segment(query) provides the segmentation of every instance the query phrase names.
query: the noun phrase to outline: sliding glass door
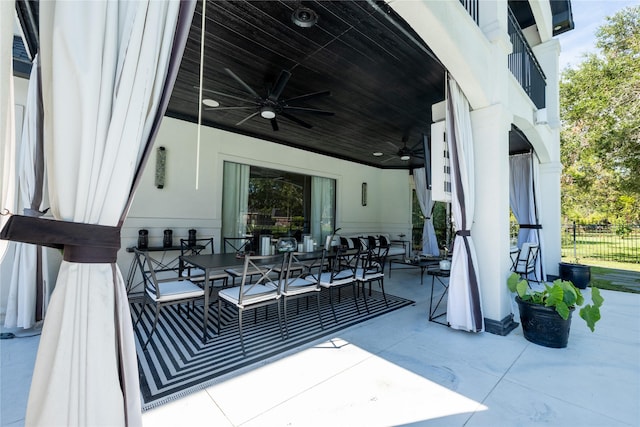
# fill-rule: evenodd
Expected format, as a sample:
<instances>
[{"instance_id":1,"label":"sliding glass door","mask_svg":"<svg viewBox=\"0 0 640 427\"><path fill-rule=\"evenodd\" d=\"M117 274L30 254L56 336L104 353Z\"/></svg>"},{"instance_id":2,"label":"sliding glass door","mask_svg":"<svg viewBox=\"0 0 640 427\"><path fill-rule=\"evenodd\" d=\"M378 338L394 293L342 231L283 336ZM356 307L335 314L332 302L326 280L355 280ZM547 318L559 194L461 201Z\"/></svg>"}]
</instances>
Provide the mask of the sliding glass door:
<instances>
[{"instance_id":1,"label":"sliding glass door","mask_svg":"<svg viewBox=\"0 0 640 427\"><path fill-rule=\"evenodd\" d=\"M223 175L222 230L222 237L243 237L252 236L257 244L260 235L270 235L274 237L293 236L301 243L304 234L311 234L321 248L326 237L331 234L335 226L335 201L336 181L331 179L230 162L225 162Z\"/></svg>"}]
</instances>

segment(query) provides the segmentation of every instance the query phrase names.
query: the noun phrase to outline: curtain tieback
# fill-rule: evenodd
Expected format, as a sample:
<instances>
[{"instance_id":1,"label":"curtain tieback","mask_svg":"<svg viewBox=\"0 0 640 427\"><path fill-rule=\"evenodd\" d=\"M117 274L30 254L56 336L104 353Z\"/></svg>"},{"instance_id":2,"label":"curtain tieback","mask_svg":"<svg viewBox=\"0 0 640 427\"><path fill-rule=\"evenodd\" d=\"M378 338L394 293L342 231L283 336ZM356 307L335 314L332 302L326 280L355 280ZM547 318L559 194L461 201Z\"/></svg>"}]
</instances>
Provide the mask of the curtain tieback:
<instances>
[{"instance_id":1,"label":"curtain tieback","mask_svg":"<svg viewBox=\"0 0 640 427\"><path fill-rule=\"evenodd\" d=\"M472 235L471 234L470 230L459 230L454 233L458 236L464 237L468 237Z\"/></svg>"},{"instance_id":2,"label":"curtain tieback","mask_svg":"<svg viewBox=\"0 0 640 427\"><path fill-rule=\"evenodd\" d=\"M522 229L542 229L542 225L540 224L519 224L519 227Z\"/></svg>"},{"instance_id":3,"label":"curtain tieback","mask_svg":"<svg viewBox=\"0 0 640 427\"><path fill-rule=\"evenodd\" d=\"M52 220L35 217L16 215L12 215L0 233L0 239L39 245L63 250L63 259L68 262L85 263L115 263L117 259L117 253L120 248L120 227L115 227L91 224Z\"/></svg>"},{"instance_id":4,"label":"curtain tieback","mask_svg":"<svg viewBox=\"0 0 640 427\"><path fill-rule=\"evenodd\" d=\"M430 217L424 217L425 220L429 220L432 218Z\"/></svg>"}]
</instances>

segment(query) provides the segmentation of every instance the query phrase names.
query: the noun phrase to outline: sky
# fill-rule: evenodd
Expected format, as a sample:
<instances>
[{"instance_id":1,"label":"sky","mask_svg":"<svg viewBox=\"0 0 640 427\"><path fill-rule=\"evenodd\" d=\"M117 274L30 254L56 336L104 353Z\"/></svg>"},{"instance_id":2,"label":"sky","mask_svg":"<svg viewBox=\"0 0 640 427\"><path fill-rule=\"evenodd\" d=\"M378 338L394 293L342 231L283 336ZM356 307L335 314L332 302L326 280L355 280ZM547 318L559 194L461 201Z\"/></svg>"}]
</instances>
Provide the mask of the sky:
<instances>
[{"instance_id":1,"label":"sky","mask_svg":"<svg viewBox=\"0 0 640 427\"><path fill-rule=\"evenodd\" d=\"M584 54L597 52L595 45L595 33L598 27L602 26L605 22L605 17L614 15L616 12L629 6L636 6L640 5L640 0L571 0L572 10L575 27L574 29L558 36L561 45L560 64L560 70L564 70L568 65L574 67L580 63Z\"/></svg>"}]
</instances>

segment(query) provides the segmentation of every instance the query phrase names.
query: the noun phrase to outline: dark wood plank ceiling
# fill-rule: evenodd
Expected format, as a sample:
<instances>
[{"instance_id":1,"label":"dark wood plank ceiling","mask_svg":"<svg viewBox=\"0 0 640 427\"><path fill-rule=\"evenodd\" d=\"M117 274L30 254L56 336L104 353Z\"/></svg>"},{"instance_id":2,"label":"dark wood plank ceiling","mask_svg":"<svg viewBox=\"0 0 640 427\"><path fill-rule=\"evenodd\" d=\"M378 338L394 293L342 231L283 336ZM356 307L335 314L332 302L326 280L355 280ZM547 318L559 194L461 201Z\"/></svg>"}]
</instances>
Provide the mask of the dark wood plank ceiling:
<instances>
[{"instance_id":1,"label":"dark wood plank ceiling","mask_svg":"<svg viewBox=\"0 0 640 427\"><path fill-rule=\"evenodd\" d=\"M331 91L331 96L318 97L292 105L331 111L333 116L304 113L290 113L314 127L308 129L280 115L276 117L279 130L273 131L270 121L257 115L238 126L236 124L257 110L228 110L203 109L202 124L307 150L382 168L409 168L423 165L423 160L416 155L409 161L401 161L397 153L406 138L408 147L418 144L423 134L430 131L432 105L444 99L445 70L428 48L402 19L382 2L350 1L208 1L206 9L203 97L215 99L223 107L252 105L240 100L211 93L215 91L245 99L253 97L224 70L229 69L261 96L265 96L284 68L292 74L280 97L284 99L325 90ZM189 39L168 110L168 116L197 122L198 109L202 6L199 1ZM314 11L318 16L317 24L309 28L300 27L291 21L292 13L301 5ZM372 152L381 152L384 156L374 157Z\"/></svg>"}]
</instances>

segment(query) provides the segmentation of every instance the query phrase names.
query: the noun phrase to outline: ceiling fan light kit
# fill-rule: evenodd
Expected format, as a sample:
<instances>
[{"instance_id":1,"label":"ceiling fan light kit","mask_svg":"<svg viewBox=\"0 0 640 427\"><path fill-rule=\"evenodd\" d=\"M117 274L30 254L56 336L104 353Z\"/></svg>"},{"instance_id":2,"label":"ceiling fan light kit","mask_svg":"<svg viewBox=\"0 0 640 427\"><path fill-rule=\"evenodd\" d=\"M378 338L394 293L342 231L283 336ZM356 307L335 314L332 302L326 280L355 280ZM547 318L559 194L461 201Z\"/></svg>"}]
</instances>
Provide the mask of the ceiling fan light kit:
<instances>
[{"instance_id":1,"label":"ceiling fan light kit","mask_svg":"<svg viewBox=\"0 0 640 427\"><path fill-rule=\"evenodd\" d=\"M258 115L262 118L270 121L273 131L278 131L279 129L277 118L283 117L295 123L308 129L314 127L291 113L326 115L324 116L331 116L335 114L333 112L295 105L291 105L292 102L300 102L324 96L328 96L332 93L327 90L300 95L285 99L280 98L292 74L286 68L281 71L278 78L264 97L260 96L256 91L243 80L228 68L224 68L228 75L233 78L246 93L252 96L250 99L208 89L204 90L226 98L232 99L253 105L228 106L212 108L213 111L234 110L253 110L253 112L235 124L239 126L248 120Z\"/></svg>"},{"instance_id":2,"label":"ceiling fan light kit","mask_svg":"<svg viewBox=\"0 0 640 427\"><path fill-rule=\"evenodd\" d=\"M276 113L272 107L268 106L263 106L260 112L261 117L265 119L273 119L276 117Z\"/></svg>"}]
</instances>

